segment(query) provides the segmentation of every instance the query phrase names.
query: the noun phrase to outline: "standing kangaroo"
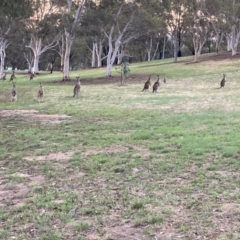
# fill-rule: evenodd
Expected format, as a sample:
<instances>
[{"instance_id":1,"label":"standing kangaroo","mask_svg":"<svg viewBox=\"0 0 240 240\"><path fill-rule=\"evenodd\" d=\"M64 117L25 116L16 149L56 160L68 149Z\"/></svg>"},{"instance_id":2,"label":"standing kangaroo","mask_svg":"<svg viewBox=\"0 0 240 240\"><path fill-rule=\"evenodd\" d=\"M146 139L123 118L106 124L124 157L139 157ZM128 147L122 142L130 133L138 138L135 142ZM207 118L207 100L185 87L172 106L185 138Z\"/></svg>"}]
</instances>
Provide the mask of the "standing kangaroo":
<instances>
[{"instance_id":1,"label":"standing kangaroo","mask_svg":"<svg viewBox=\"0 0 240 240\"><path fill-rule=\"evenodd\" d=\"M40 83L40 88L38 92L38 100L39 102L43 101L44 95L44 89L42 85L42 83Z\"/></svg>"},{"instance_id":2,"label":"standing kangaroo","mask_svg":"<svg viewBox=\"0 0 240 240\"><path fill-rule=\"evenodd\" d=\"M148 90L151 85L151 83L150 78L151 78L149 74L149 77L147 81L145 82L142 92L146 91L147 90Z\"/></svg>"},{"instance_id":3,"label":"standing kangaroo","mask_svg":"<svg viewBox=\"0 0 240 240\"><path fill-rule=\"evenodd\" d=\"M35 74L31 72L30 75L30 80L32 80L35 76Z\"/></svg>"},{"instance_id":4,"label":"standing kangaroo","mask_svg":"<svg viewBox=\"0 0 240 240\"><path fill-rule=\"evenodd\" d=\"M77 82L74 88L73 93L74 94L73 97L79 97L80 90L81 88L80 77L77 77Z\"/></svg>"},{"instance_id":5,"label":"standing kangaroo","mask_svg":"<svg viewBox=\"0 0 240 240\"><path fill-rule=\"evenodd\" d=\"M163 82L166 83L166 77L164 76Z\"/></svg>"},{"instance_id":6,"label":"standing kangaroo","mask_svg":"<svg viewBox=\"0 0 240 240\"><path fill-rule=\"evenodd\" d=\"M15 76L15 72L14 70L11 76L10 75L10 80L8 81L13 81L13 79L17 78Z\"/></svg>"},{"instance_id":7,"label":"standing kangaroo","mask_svg":"<svg viewBox=\"0 0 240 240\"><path fill-rule=\"evenodd\" d=\"M17 102L17 93L16 84L17 83L13 82L13 86L11 94L11 101L15 101L16 100Z\"/></svg>"},{"instance_id":8,"label":"standing kangaroo","mask_svg":"<svg viewBox=\"0 0 240 240\"><path fill-rule=\"evenodd\" d=\"M223 74L223 78L220 83L220 88L224 87L226 82L226 74Z\"/></svg>"},{"instance_id":9,"label":"standing kangaroo","mask_svg":"<svg viewBox=\"0 0 240 240\"><path fill-rule=\"evenodd\" d=\"M153 93L156 93L160 85L160 79L159 75L157 75L158 77L156 82L154 83L153 88Z\"/></svg>"}]
</instances>

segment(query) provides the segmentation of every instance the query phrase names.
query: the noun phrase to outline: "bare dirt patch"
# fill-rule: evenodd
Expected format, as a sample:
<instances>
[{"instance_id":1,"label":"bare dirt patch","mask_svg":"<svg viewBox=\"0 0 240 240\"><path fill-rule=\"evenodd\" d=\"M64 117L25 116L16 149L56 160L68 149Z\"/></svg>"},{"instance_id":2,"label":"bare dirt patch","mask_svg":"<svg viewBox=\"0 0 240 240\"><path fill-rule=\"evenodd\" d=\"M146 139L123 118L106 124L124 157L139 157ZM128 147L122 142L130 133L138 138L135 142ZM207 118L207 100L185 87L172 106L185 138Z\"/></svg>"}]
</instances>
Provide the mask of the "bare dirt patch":
<instances>
[{"instance_id":1,"label":"bare dirt patch","mask_svg":"<svg viewBox=\"0 0 240 240\"><path fill-rule=\"evenodd\" d=\"M104 154L118 153L126 151L128 149L127 147L119 146L108 146L110 147L100 148L102 149L92 148L89 149L85 152L81 154L86 157L86 156L100 154L106 153Z\"/></svg>"},{"instance_id":2,"label":"bare dirt patch","mask_svg":"<svg viewBox=\"0 0 240 240\"><path fill-rule=\"evenodd\" d=\"M220 211L225 213L232 212L239 212L240 214L240 204L232 203L227 203L225 204L220 207Z\"/></svg>"},{"instance_id":3,"label":"bare dirt patch","mask_svg":"<svg viewBox=\"0 0 240 240\"><path fill-rule=\"evenodd\" d=\"M121 77L122 76L111 76L109 77L90 78L81 78L81 83L84 85L95 85L102 84L113 84L120 85ZM133 84L131 83L141 82L148 79L148 74L141 73L143 74L132 74L126 77L124 84L124 85ZM72 80L64 81L60 80L51 82L48 83L50 84L54 83L56 84L73 85L76 83L76 79L70 79ZM159 65L158 63L157 65Z\"/></svg>"},{"instance_id":4,"label":"bare dirt patch","mask_svg":"<svg viewBox=\"0 0 240 240\"><path fill-rule=\"evenodd\" d=\"M58 124L69 118L70 118L70 116L63 114L59 115L55 114L40 114L39 111L35 110L3 110L1 111L0 112L0 117L8 117L17 116L29 121L38 121L44 124L48 124L49 123L54 124Z\"/></svg>"},{"instance_id":5,"label":"bare dirt patch","mask_svg":"<svg viewBox=\"0 0 240 240\"><path fill-rule=\"evenodd\" d=\"M63 152L51 153L47 155L39 156L28 156L24 158L25 160L30 161L34 161L34 160L38 161L53 160L53 159L56 160L68 160L74 153L73 151L69 151L67 152Z\"/></svg>"},{"instance_id":6,"label":"bare dirt patch","mask_svg":"<svg viewBox=\"0 0 240 240\"><path fill-rule=\"evenodd\" d=\"M24 205L28 197L28 195L30 191L30 186L33 185L41 185L45 182L45 178L42 175L32 176L22 173L15 173L15 174L11 176L17 176L25 178L29 181L22 183L16 184L15 182L11 183L1 184L0 187L0 199L1 205L8 204L6 205L12 204L10 205L20 206Z\"/></svg>"}]
</instances>

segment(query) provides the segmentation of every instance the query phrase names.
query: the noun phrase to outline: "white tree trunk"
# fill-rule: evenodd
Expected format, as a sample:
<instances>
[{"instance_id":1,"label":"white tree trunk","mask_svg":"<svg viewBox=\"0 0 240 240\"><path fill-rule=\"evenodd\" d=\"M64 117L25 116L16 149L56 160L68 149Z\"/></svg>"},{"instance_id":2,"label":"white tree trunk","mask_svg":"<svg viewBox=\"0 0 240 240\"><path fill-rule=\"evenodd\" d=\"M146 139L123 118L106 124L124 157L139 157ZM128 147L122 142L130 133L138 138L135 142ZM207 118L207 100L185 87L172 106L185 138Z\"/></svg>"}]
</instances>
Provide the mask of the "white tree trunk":
<instances>
[{"instance_id":1,"label":"white tree trunk","mask_svg":"<svg viewBox=\"0 0 240 240\"><path fill-rule=\"evenodd\" d=\"M69 64L71 48L73 43L73 38L70 33L68 33L65 29L65 52L64 56L63 71L63 77L65 80L69 80L70 79L69 72L70 68Z\"/></svg>"},{"instance_id":2,"label":"white tree trunk","mask_svg":"<svg viewBox=\"0 0 240 240\"><path fill-rule=\"evenodd\" d=\"M3 75L4 68L5 56L6 58L5 50L3 45L0 41L0 79L2 78L4 74Z\"/></svg>"},{"instance_id":3,"label":"white tree trunk","mask_svg":"<svg viewBox=\"0 0 240 240\"><path fill-rule=\"evenodd\" d=\"M34 57L33 72L34 73L38 73L39 72L39 68L38 67L40 55L38 54L37 53Z\"/></svg>"},{"instance_id":4,"label":"white tree trunk","mask_svg":"<svg viewBox=\"0 0 240 240\"><path fill-rule=\"evenodd\" d=\"M173 62L177 62L178 47L178 44L177 39L174 39L173 42L173 48L174 46L173 51Z\"/></svg>"},{"instance_id":5,"label":"white tree trunk","mask_svg":"<svg viewBox=\"0 0 240 240\"><path fill-rule=\"evenodd\" d=\"M2 78L4 74L3 75L4 68L4 64L6 55L5 54L5 49L4 52L1 46L0 49L0 62L1 60L0 65L0 80Z\"/></svg>"},{"instance_id":6,"label":"white tree trunk","mask_svg":"<svg viewBox=\"0 0 240 240\"><path fill-rule=\"evenodd\" d=\"M159 46L160 41L159 39L156 45L156 47L154 53L152 57L152 61L153 60L157 57L156 56Z\"/></svg>"},{"instance_id":7,"label":"white tree trunk","mask_svg":"<svg viewBox=\"0 0 240 240\"><path fill-rule=\"evenodd\" d=\"M126 31L127 31L132 21L133 15L132 15L129 21L124 25L123 29L121 29L119 28L119 24L113 24L110 30L109 34L108 34L105 32L104 32L106 36L108 39L108 44L109 48L107 58L107 67L106 76L111 76L112 67L116 58L118 52L121 45L123 45L128 42L135 37L134 36L131 32L127 33L130 35L126 35ZM123 5L121 5L116 16L116 22L118 17L121 14L122 8ZM117 35L115 36L113 36L115 27L117 27ZM113 45L113 41L114 41L114 47ZM116 40L112 40L115 39L117 39Z\"/></svg>"},{"instance_id":8,"label":"white tree trunk","mask_svg":"<svg viewBox=\"0 0 240 240\"><path fill-rule=\"evenodd\" d=\"M232 38L231 34L227 34L229 35L226 35L227 45L227 51L231 51L232 49Z\"/></svg>"},{"instance_id":9,"label":"white tree trunk","mask_svg":"<svg viewBox=\"0 0 240 240\"><path fill-rule=\"evenodd\" d=\"M4 74L3 73L4 69L4 65L5 61L6 53L5 51L7 47L8 47L10 43L3 37L0 37L0 62L1 60L0 65L0 78L2 78ZM6 32L4 34L5 36L9 33L10 29L9 27Z\"/></svg>"},{"instance_id":10,"label":"white tree trunk","mask_svg":"<svg viewBox=\"0 0 240 240\"><path fill-rule=\"evenodd\" d=\"M233 24L231 31L232 29L231 33L232 39L231 38L232 42L231 40L232 44L232 56L236 55L237 53L237 49L239 41L240 35L240 31L235 24L234 26Z\"/></svg>"},{"instance_id":11,"label":"white tree trunk","mask_svg":"<svg viewBox=\"0 0 240 240\"><path fill-rule=\"evenodd\" d=\"M200 39L199 44L197 55L199 55L197 56L201 55L203 47L206 42L206 40L204 39Z\"/></svg>"},{"instance_id":12,"label":"white tree trunk","mask_svg":"<svg viewBox=\"0 0 240 240\"><path fill-rule=\"evenodd\" d=\"M3 38L0 38L0 79L2 78L4 74L3 75L4 69L5 60L6 56L6 52L5 51L8 46L11 43L7 43L7 40Z\"/></svg>"},{"instance_id":13,"label":"white tree trunk","mask_svg":"<svg viewBox=\"0 0 240 240\"><path fill-rule=\"evenodd\" d=\"M40 72L38 67L39 61L41 54L48 50L48 49L52 49L54 47L58 44L58 41L60 36L59 35L55 37L52 42L42 48L42 39L36 38L35 36L31 36L30 44L27 46L25 46L31 49L32 49L34 56L33 72L36 73Z\"/></svg>"},{"instance_id":14,"label":"white tree trunk","mask_svg":"<svg viewBox=\"0 0 240 240\"><path fill-rule=\"evenodd\" d=\"M97 61L97 65L98 69L100 67L102 67L102 56L101 58L102 54L102 47L103 49L102 42L102 41L101 38L96 46L96 51Z\"/></svg>"},{"instance_id":15,"label":"white tree trunk","mask_svg":"<svg viewBox=\"0 0 240 240\"><path fill-rule=\"evenodd\" d=\"M167 36L165 36L164 39L163 46L162 55L162 59L165 59L165 54L166 44L166 40Z\"/></svg>"},{"instance_id":16,"label":"white tree trunk","mask_svg":"<svg viewBox=\"0 0 240 240\"><path fill-rule=\"evenodd\" d=\"M117 54L118 59L117 63L119 66L122 62L124 54L124 51L121 45L120 47Z\"/></svg>"},{"instance_id":17,"label":"white tree trunk","mask_svg":"<svg viewBox=\"0 0 240 240\"><path fill-rule=\"evenodd\" d=\"M92 68L95 68L96 66L96 53L97 43L94 41L92 45L92 55L91 64Z\"/></svg>"},{"instance_id":18,"label":"white tree trunk","mask_svg":"<svg viewBox=\"0 0 240 240\"><path fill-rule=\"evenodd\" d=\"M147 61L151 61L151 57L152 47L152 37L150 37L149 41L146 41L146 44L147 48L146 46L147 57Z\"/></svg>"}]
</instances>

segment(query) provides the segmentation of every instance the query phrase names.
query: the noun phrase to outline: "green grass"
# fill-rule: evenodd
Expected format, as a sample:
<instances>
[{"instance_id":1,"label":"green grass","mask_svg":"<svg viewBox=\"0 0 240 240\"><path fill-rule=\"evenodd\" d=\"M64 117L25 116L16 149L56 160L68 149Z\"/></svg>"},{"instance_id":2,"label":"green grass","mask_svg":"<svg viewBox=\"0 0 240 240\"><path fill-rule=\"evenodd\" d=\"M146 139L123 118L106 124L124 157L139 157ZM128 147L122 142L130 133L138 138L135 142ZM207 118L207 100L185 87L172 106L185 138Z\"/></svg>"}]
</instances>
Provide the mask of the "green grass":
<instances>
[{"instance_id":1,"label":"green grass","mask_svg":"<svg viewBox=\"0 0 240 240\"><path fill-rule=\"evenodd\" d=\"M239 69L240 59L232 59L227 55L219 61L215 61L215 55L203 55L198 63L192 63L192 57L181 58L177 64L172 63L172 59L130 64L131 73L128 77L124 86L120 87L115 79L119 73L113 72L113 78L103 80L105 69L93 69L71 72L72 79L80 75L82 79L82 89L79 99L72 98L74 82L62 83L60 73L49 74L44 72L30 82L28 76L16 71L18 95L18 102L10 102L11 82L0 82L0 239L17 239L21 240L40 239L62 240L93 239L143 239L188 239L239 239L240 185L239 171L240 145L239 135L240 123L240 100ZM148 74L152 74L152 85L157 74L166 75L168 83L162 84L158 93L146 92L141 91ZM43 102L39 103L36 97L40 80L45 88L45 97ZM223 73L227 73L227 82L225 88L217 90Z\"/></svg>"}]
</instances>

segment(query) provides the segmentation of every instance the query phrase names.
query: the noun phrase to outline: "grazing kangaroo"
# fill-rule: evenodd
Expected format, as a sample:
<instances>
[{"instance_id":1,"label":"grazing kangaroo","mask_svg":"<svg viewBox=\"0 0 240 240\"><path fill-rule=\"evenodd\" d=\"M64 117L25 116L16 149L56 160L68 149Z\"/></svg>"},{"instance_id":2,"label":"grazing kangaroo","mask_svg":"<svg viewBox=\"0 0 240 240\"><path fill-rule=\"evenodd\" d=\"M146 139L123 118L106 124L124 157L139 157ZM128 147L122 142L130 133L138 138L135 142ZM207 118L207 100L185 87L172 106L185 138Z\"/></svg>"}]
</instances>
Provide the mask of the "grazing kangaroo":
<instances>
[{"instance_id":1,"label":"grazing kangaroo","mask_svg":"<svg viewBox=\"0 0 240 240\"><path fill-rule=\"evenodd\" d=\"M44 89L42 85L42 83L40 83L40 88L38 92L38 102L39 102L43 101L44 95Z\"/></svg>"},{"instance_id":2,"label":"grazing kangaroo","mask_svg":"<svg viewBox=\"0 0 240 240\"><path fill-rule=\"evenodd\" d=\"M73 93L74 93L73 97L78 97L80 92L81 86L80 81L80 77L77 77L77 82L74 88Z\"/></svg>"},{"instance_id":3,"label":"grazing kangaroo","mask_svg":"<svg viewBox=\"0 0 240 240\"><path fill-rule=\"evenodd\" d=\"M149 74L149 77L147 81L145 82L142 92L146 91L147 90L148 90L151 85L151 81L150 80L151 76Z\"/></svg>"},{"instance_id":4,"label":"grazing kangaroo","mask_svg":"<svg viewBox=\"0 0 240 240\"><path fill-rule=\"evenodd\" d=\"M15 76L15 72L14 70L11 76L10 75L10 80L8 81L13 81L13 79L17 78Z\"/></svg>"},{"instance_id":5,"label":"grazing kangaroo","mask_svg":"<svg viewBox=\"0 0 240 240\"><path fill-rule=\"evenodd\" d=\"M30 73L30 80L32 80L35 76L35 74L31 72Z\"/></svg>"},{"instance_id":6,"label":"grazing kangaroo","mask_svg":"<svg viewBox=\"0 0 240 240\"><path fill-rule=\"evenodd\" d=\"M13 86L11 94L11 101L15 101L16 100L17 102L17 93L16 84L17 83L13 82Z\"/></svg>"},{"instance_id":7,"label":"grazing kangaroo","mask_svg":"<svg viewBox=\"0 0 240 240\"><path fill-rule=\"evenodd\" d=\"M165 75L163 81L166 85L166 80Z\"/></svg>"},{"instance_id":8,"label":"grazing kangaroo","mask_svg":"<svg viewBox=\"0 0 240 240\"><path fill-rule=\"evenodd\" d=\"M156 93L157 92L160 85L160 79L159 75L157 75L158 77L156 82L154 83L153 88L153 93Z\"/></svg>"},{"instance_id":9,"label":"grazing kangaroo","mask_svg":"<svg viewBox=\"0 0 240 240\"><path fill-rule=\"evenodd\" d=\"M220 88L224 87L226 82L226 74L223 74L223 78L220 83Z\"/></svg>"}]
</instances>

